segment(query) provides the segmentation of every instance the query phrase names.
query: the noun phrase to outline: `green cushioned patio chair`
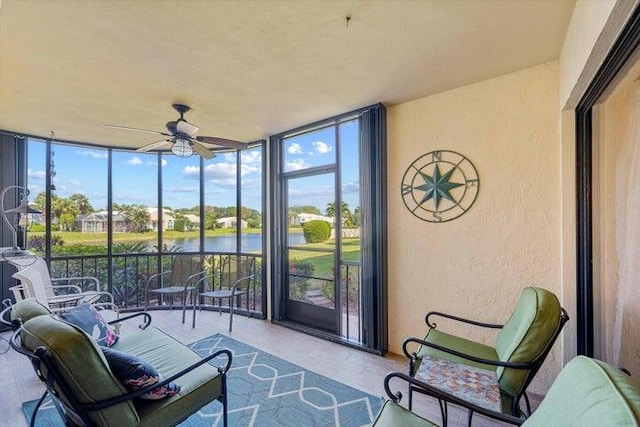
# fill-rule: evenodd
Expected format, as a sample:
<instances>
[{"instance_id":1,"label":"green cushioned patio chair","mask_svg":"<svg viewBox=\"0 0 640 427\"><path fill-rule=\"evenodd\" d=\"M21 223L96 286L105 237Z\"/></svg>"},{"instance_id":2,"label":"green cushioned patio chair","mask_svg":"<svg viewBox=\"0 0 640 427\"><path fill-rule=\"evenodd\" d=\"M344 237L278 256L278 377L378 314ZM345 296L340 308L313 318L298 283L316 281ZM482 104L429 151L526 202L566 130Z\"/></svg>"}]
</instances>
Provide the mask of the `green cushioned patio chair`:
<instances>
[{"instance_id":1,"label":"green cushioned patio chair","mask_svg":"<svg viewBox=\"0 0 640 427\"><path fill-rule=\"evenodd\" d=\"M427 313L425 320L429 330L424 339L408 338L403 343L403 352L409 359L409 375L433 385L437 384L447 390L472 388L464 393L464 398L474 403L515 416L521 416L520 401L524 395L527 416L530 410L526 389L539 369L569 317L554 294L542 288L526 287L522 292L513 313L504 325L488 324L434 311ZM491 346L441 331L431 319L437 316L480 327L499 329L495 343ZM410 383L409 388L409 409L412 405L413 393L425 391L420 387ZM444 425L447 421L447 403L442 401L440 406ZM418 348L410 352L410 347L415 348L417 343ZM469 413L470 420L474 412Z\"/></svg>"},{"instance_id":2,"label":"green cushioned patio chair","mask_svg":"<svg viewBox=\"0 0 640 427\"><path fill-rule=\"evenodd\" d=\"M471 404L428 384L421 383L414 378L402 373L394 372L387 375L384 382L385 390L390 399L386 402L371 427L432 427L437 425L400 405L401 393L391 391L390 382L398 380L417 386L441 400L452 402L484 415L510 424L528 427L640 427L640 382L614 367L601 361L583 356L578 356L567 364L556 379L536 411L528 418L515 417L501 412L493 412L483 407Z\"/></svg>"},{"instance_id":3,"label":"green cushioned patio chair","mask_svg":"<svg viewBox=\"0 0 640 427\"><path fill-rule=\"evenodd\" d=\"M136 356L156 369L162 376L161 381L134 392L128 391L113 374L102 352L94 340L80 328L59 318L34 299L27 299L17 303L12 307L11 316L18 328L11 338L11 347L30 359L38 377L45 385L46 391L35 407L30 425L34 426L38 410L48 393L65 424L69 426L102 426L116 427L139 426L172 426L181 422L213 400L222 402L222 409L219 415L222 425L227 426L227 397L226 374L232 363L232 356L229 350L221 350L203 358L189 348L160 330L150 325L151 317L148 313L137 313L112 322L121 322L142 316L145 320L140 330L120 337L111 348ZM155 400L144 400L138 398L170 382L176 382L181 388L178 394Z\"/></svg>"}]
</instances>

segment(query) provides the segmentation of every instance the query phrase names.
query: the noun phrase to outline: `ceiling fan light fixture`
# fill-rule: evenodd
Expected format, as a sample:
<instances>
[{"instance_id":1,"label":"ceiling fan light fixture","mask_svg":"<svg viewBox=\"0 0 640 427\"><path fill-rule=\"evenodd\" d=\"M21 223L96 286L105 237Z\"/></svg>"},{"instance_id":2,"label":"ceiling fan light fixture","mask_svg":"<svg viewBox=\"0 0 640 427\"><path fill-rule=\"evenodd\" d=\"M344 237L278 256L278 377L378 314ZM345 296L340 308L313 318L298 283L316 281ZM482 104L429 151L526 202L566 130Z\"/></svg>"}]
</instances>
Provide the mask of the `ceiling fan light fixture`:
<instances>
[{"instance_id":1,"label":"ceiling fan light fixture","mask_svg":"<svg viewBox=\"0 0 640 427\"><path fill-rule=\"evenodd\" d=\"M179 157L188 157L193 154L193 150L191 146L189 141L184 139L176 139L171 149L174 154Z\"/></svg>"}]
</instances>

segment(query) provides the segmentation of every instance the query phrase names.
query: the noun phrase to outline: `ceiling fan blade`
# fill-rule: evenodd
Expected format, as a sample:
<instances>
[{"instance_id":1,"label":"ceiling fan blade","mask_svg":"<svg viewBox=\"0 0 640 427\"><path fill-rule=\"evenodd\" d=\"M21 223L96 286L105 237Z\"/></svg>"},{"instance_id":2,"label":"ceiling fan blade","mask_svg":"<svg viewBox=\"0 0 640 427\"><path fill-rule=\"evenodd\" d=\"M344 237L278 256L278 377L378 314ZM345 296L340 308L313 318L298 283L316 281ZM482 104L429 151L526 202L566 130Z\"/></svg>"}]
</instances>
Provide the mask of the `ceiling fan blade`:
<instances>
[{"instance_id":1,"label":"ceiling fan blade","mask_svg":"<svg viewBox=\"0 0 640 427\"><path fill-rule=\"evenodd\" d=\"M215 155L215 154L198 142L193 142L192 144L192 148L194 152L198 154L205 159L210 159L216 156Z\"/></svg>"},{"instance_id":2,"label":"ceiling fan blade","mask_svg":"<svg viewBox=\"0 0 640 427\"><path fill-rule=\"evenodd\" d=\"M136 151L141 152L146 152L160 147L170 142L170 140L164 139L166 140L157 141L146 145L137 149L136 150Z\"/></svg>"},{"instance_id":3,"label":"ceiling fan blade","mask_svg":"<svg viewBox=\"0 0 640 427\"><path fill-rule=\"evenodd\" d=\"M223 138L215 137L203 136L199 136L195 138L197 141L212 144L219 146L230 148L243 149L247 148L247 144L242 142L237 141Z\"/></svg>"},{"instance_id":4,"label":"ceiling fan blade","mask_svg":"<svg viewBox=\"0 0 640 427\"><path fill-rule=\"evenodd\" d=\"M115 125L104 124L101 126L112 128L124 130L140 132L153 134L157 134L167 136L172 136L171 134L150 130L137 128Z\"/></svg>"}]
</instances>

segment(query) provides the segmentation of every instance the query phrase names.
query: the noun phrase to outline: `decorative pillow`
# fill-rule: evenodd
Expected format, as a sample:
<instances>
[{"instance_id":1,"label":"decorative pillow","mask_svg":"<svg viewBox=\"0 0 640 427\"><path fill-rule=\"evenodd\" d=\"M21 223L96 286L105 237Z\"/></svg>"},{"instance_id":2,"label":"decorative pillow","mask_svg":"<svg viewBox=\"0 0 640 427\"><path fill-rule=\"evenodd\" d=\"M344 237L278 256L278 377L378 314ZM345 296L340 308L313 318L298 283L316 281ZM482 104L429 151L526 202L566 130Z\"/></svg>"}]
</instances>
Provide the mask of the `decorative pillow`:
<instances>
[{"instance_id":1,"label":"decorative pillow","mask_svg":"<svg viewBox=\"0 0 640 427\"><path fill-rule=\"evenodd\" d=\"M162 381L162 376L156 369L136 356L128 353L105 347L101 347L104 355L114 376L120 381L129 392L133 392ZM141 396L142 399L153 400L157 400L169 396L173 396L179 392L181 387L171 381L170 383L152 390L152 391Z\"/></svg>"},{"instance_id":2,"label":"decorative pillow","mask_svg":"<svg viewBox=\"0 0 640 427\"><path fill-rule=\"evenodd\" d=\"M92 336L98 345L103 346L110 347L115 344L118 338L113 329L106 322L98 311L91 305L85 302L64 313L59 315L62 319L79 327L91 336Z\"/></svg>"}]
</instances>

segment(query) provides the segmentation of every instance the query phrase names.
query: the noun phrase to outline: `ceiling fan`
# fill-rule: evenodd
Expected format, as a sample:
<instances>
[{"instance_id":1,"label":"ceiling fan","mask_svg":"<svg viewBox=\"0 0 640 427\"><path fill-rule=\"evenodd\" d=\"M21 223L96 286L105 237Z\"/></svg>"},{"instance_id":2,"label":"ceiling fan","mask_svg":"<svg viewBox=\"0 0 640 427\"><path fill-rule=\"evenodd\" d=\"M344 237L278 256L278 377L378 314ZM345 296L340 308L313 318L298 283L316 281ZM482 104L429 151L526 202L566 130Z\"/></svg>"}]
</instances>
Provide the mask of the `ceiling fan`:
<instances>
[{"instance_id":1,"label":"ceiling fan","mask_svg":"<svg viewBox=\"0 0 640 427\"><path fill-rule=\"evenodd\" d=\"M246 143L223 138L206 136L196 136L199 128L184 119L184 114L190 110L190 106L175 103L171 106L181 115L176 121L170 121L166 123L167 132L160 132L151 130L115 125L103 125L107 127L161 135L166 137L165 139L151 143L137 149L136 151L144 152L159 148L171 142L171 151L176 155L182 157L189 157L194 152L206 159L211 159L216 155L209 149L216 146L221 147L237 149L243 149L247 147Z\"/></svg>"}]
</instances>

